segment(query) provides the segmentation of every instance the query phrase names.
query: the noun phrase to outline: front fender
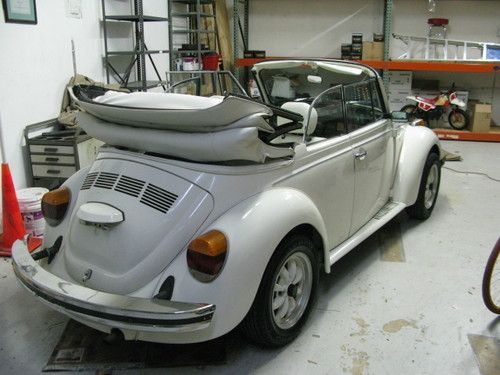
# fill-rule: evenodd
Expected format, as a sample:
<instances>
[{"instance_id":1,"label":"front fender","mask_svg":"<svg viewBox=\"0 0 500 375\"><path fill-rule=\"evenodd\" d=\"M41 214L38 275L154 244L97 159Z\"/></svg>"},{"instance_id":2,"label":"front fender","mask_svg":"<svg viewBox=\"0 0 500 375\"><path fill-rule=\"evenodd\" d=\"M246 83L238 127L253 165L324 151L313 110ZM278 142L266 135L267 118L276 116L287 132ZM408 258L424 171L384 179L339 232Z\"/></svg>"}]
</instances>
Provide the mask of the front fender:
<instances>
[{"instance_id":1,"label":"front fender","mask_svg":"<svg viewBox=\"0 0 500 375\"><path fill-rule=\"evenodd\" d=\"M232 208L202 231L206 232L213 229L221 230L228 238L228 255L222 272L214 281L207 283L198 282L188 271L186 257L186 250L182 251L163 274L163 279L173 274L176 281L172 300L200 302L205 301L216 305L216 313L212 323L210 338L217 337L230 331L242 321L252 305L266 267L277 246L292 229L302 224L311 224L320 233L325 248L327 242L325 226L318 209L308 197L298 190L286 188L274 188L249 198Z\"/></svg>"},{"instance_id":2,"label":"front fender","mask_svg":"<svg viewBox=\"0 0 500 375\"><path fill-rule=\"evenodd\" d=\"M407 126L402 141L402 147L398 163L393 190L393 200L397 202L401 202L409 206L413 205L417 198L423 169L429 153L434 146L439 147L440 159L443 157L438 138L433 131L428 128L420 126Z\"/></svg>"}]
</instances>

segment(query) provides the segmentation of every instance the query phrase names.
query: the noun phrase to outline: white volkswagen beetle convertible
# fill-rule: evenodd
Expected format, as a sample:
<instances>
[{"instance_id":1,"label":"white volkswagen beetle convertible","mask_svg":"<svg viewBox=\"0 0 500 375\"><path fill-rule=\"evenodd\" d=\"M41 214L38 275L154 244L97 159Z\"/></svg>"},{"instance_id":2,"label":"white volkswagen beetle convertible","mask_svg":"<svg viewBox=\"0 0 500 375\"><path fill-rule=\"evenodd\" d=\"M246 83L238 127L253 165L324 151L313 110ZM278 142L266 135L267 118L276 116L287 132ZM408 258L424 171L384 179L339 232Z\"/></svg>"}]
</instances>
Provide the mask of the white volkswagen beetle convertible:
<instances>
[{"instance_id":1,"label":"white volkswagen beetle convertible","mask_svg":"<svg viewBox=\"0 0 500 375\"><path fill-rule=\"evenodd\" d=\"M440 182L441 152L437 137L428 128L414 126L388 113L386 96L377 72L363 65L338 61L279 60L257 64L253 69L263 101L236 94L201 96L179 93L182 84L166 93L124 93L89 87L73 87L70 93L83 110L78 122L89 134L105 142L91 168L78 171L59 188L44 195L43 210L48 223L43 249L30 255L23 240L14 243L13 264L18 280L44 303L78 321L102 331L119 333L127 339L172 343L201 342L219 337L238 326L255 342L270 346L285 345L296 337L307 318L318 287L319 272L330 272L330 266L403 210L419 220L428 218L435 204ZM237 90L238 84L225 82L229 92ZM200 76L183 82L201 82Z\"/></svg>"}]
</instances>

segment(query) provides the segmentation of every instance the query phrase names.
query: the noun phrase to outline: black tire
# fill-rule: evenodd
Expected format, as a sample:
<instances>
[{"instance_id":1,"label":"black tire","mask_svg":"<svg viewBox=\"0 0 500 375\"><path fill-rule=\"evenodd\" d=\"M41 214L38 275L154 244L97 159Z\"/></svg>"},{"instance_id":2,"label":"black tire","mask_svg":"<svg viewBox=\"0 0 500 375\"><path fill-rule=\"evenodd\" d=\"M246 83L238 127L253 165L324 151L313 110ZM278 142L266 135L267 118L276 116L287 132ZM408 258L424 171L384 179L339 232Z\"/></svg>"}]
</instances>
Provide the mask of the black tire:
<instances>
[{"instance_id":1,"label":"black tire","mask_svg":"<svg viewBox=\"0 0 500 375\"><path fill-rule=\"evenodd\" d=\"M411 104L403 106L400 110L400 112L406 112L408 117L408 121L410 121L410 122L416 119L417 117L417 108L415 105Z\"/></svg>"},{"instance_id":2,"label":"black tire","mask_svg":"<svg viewBox=\"0 0 500 375\"><path fill-rule=\"evenodd\" d=\"M466 112L461 109L457 108L454 108L450 113L448 117L448 121L451 127L457 130L462 130L468 127L470 122L470 120L469 116ZM460 119L460 121L457 120Z\"/></svg>"},{"instance_id":3,"label":"black tire","mask_svg":"<svg viewBox=\"0 0 500 375\"><path fill-rule=\"evenodd\" d=\"M410 217L422 220L427 219L431 214L434 208L439 190L441 171L441 163L437 154L431 151L428 156L424 166L419 188L419 190L416 202L411 206L407 207L406 210ZM433 173L437 173L436 179L428 187L428 179L432 169ZM434 192L432 198L425 195L429 188Z\"/></svg>"},{"instance_id":4,"label":"black tire","mask_svg":"<svg viewBox=\"0 0 500 375\"><path fill-rule=\"evenodd\" d=\"M500 243L500 237L496 243L488 259L483 276L482 291L483 300L487 308L494 313L500 314Z\"/></svg>"},{"instance_id":5,"label":"black tire","mask_svg":"<svg viewBox=\"0 0 500 375\"><path fill-rule=\"evenodd\" d=\"M246 337L257 344L268 347L278 347L286 345L295 339L298 335L307 319L316 296L319 274L318 270L319 266L313 242L308 237L301 235L293 235L284 239L280 244L271 258L267 266L262 279L255 299L247 315L241 324L241 328ZM291 257L305 257L309 260L311 267L311 287L309 297L304 303L305 309L301 314L297 316L297 321L291 327L284 329L278 326L275 320L272 304L274 299L276 302L277 292L274 291L275 283L278 283L280 270ZM290 285L287 289L285 299L290 296ZM299 307L300 301L295 307ZM307 276L303 276L305 280ZM297 291L294 292L297 296Z\"/></svg>"}]
</instances>

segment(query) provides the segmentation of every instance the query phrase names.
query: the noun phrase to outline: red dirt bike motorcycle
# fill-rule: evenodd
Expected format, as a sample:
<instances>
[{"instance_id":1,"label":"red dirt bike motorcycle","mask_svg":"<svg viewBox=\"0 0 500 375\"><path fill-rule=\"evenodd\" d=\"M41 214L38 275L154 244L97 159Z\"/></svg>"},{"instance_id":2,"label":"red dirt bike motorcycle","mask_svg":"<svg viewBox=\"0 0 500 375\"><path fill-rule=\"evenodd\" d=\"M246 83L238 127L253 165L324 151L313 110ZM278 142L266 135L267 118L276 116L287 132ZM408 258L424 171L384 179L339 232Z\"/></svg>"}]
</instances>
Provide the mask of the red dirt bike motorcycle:
<instances>
[{"instance_id":1,"label":"red dirt bike motorcycle","mask_svg":"<svg viewBox=\"0 0 500 375\"><path fill-rule=\"evenodd\" d=\"M408 113L408 119L411 121L417 118L424 119L428 125L430 120L438 120L448 112L448 121L452 128L458 130L462 130L468 126L470 121L469 115L465 111L466 106L464 102L458 98L453 85L451 89L431 99L418 96L409 96L406 98L415 101L417 105L412 104L406 105L401 108L401 112L405 112Z\"/></svg>"}]
</instances>

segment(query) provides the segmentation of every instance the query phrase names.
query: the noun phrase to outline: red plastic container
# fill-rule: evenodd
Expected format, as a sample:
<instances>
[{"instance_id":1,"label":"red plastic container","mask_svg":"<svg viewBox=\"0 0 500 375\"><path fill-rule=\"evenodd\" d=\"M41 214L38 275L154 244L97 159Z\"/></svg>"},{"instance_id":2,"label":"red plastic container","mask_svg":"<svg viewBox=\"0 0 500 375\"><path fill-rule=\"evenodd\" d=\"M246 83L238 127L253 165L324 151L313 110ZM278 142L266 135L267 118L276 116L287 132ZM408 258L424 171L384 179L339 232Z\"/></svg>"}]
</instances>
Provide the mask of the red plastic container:
<instances>
[{"instance_id":1,"label":"red plastic container","mask_svg":"<svg viewBox=\"0 0 500 375\"><path fill-rule=\"evenodd\" d=\"M203 69L206 70L212 70L214 71L218 69L219 61L219 56L218 54L214 54L212 55L203 55L202 58Z\"/></svg>"}]
</instances>

